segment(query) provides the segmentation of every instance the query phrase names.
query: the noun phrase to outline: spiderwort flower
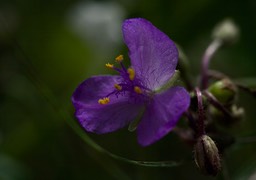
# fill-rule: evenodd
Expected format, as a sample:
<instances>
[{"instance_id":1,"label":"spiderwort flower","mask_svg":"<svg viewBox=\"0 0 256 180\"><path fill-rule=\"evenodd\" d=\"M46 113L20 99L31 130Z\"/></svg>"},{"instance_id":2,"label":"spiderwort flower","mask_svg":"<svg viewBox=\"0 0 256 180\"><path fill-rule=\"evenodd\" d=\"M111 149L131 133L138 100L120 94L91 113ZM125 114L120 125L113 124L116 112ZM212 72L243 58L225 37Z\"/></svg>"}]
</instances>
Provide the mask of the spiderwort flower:
<instances>
[{"instance_id":1,"label":"spiderwort flower","mask_svg":"<svg viewBox=\"0 0 256 180\"><path fill-rule=\"evenodd\" d=\"M126 19L122 25L123 36L124 40L129 49L129 54L131 61L131 67L126 68L122 62L124 57L121 55L116 58L116 62L122 66L119 68L109 63L105 66L116 71L121 75L104 75L94 76L81 83L75 91L72 97L72 101L76 110L75 115L84 129L90 132L101 134L111 132L121 128L129 124L144 110L142 117L137 127L138 141L143 147L151 144L163 137L173 129L181 115L186 111L190 103L190 97L187 91L182 87L173 87L168 89L163 92L156 92L171 79L175 71L178 59L178 52L176 47L172 40L148 21L142 18Z\"/></svg>"}]
</instances>

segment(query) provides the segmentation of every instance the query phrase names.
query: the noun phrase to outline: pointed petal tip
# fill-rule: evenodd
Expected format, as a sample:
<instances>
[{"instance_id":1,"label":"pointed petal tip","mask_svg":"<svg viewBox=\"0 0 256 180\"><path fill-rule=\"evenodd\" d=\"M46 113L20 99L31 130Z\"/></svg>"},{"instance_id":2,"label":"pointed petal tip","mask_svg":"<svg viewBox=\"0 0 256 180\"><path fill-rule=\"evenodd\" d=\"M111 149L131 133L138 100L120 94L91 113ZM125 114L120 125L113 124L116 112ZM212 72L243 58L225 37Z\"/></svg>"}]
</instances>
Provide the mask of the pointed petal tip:
<instances>
[{"instance_id":1,"label":"pointed petal tip","mask_svg":"<svg viewBox=\"0 0 256 180\"><path fill-rule=\"evenodd\" d=\"M128 19L123 22L122 30L123 32L123 39L129 50L129 54L131 61L131 63L140 78L148 88L154 90L162 86L170 79L174 72L176 68L178 60L178 51L176 46L172 40L163 32L156 27L149 21L145 19L141 18L131 18L133 19Z\"/></svg>"}]
</instances>

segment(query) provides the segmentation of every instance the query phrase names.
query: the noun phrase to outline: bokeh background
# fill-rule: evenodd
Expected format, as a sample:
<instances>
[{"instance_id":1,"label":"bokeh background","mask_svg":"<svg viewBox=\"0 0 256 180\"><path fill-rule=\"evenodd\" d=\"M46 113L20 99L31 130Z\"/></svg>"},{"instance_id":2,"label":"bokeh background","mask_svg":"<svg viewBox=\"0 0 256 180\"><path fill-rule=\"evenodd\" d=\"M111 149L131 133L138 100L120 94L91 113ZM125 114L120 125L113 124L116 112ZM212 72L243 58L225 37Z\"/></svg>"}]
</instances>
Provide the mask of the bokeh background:
<instances>
[{"instance_id":1,"label":"bokeh background","mask_svg":"<svg viewBox=\"0 0 256 180\"><path fill-rule=\"evenodd\" d=\"M89 1L69 0L25 0L19 1L1 0L0 5L0 179L6 180L27 179L189 179L214 179L200 174L193 161L192 148L181 141L175 134L171 133L163 139L150 147L142 148L136 143L136 133L130 133L125 129L106 135L100 135L88 134L92 139L104 148L114 153L130 159L143 160L166 160L183 161L180 166L169 168L152 168L133 165L114 159L105 154L98 151L79 137L66 121L76 121L72 116L74 111L70 99L73 92L77 85L85 79L93 75L111 73L104 68L105 63L113 61L117 55L122 54L128 59L127 50L122 41L121 24L124 19L134 17L142 17L147 19L167 34L176 42L182 46L188 57L194 79L198 76L200 62L203 52L211 41L211 31L216 24L226 18L232 18L240 28L240 40L232 46L220 49L210 66L229 75L233 78L256 77L256 53L255 49L256 35L256 1L252 0L158 0L93 0ZM224 173L220 173L216 179L255 179L256 163L256 141L250 143L236 144L225 152L224 167ZM256 136L256 99L245 93L240 93L239 104L246 108L246 117L244 121L237 124L226 131L238 138Z\"/></svg>"}]
</instances>

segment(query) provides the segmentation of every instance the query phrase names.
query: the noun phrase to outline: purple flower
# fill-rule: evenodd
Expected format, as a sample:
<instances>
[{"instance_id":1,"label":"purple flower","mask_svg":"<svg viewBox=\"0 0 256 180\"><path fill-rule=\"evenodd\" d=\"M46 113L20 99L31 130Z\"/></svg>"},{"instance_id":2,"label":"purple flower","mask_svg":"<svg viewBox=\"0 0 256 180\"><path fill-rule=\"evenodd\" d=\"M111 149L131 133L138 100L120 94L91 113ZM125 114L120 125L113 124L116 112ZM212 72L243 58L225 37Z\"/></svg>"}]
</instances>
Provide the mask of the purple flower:
<instances>
[{"instance_id":1,"label":"purple flower","mask_svg":"<svg viewBox=\"0 0 256 180\"><path fill-rule=\"evenodd\" d=\"M174 73L178 59L178 52L176 47L172 40L148 21L141 18L136 18L125 20L122 27L124 40L129 49L129 54L131 61L131 67L127 68L122 64L123 56L121 55L116 58L116 62L122 67L118 68L111 64L106 64L106 66L117 71L120 75L111 76L107 75L94 76L86 80L80 84L73 94L72 101L76 110L75 115L84 129L90 132L101 134L111 132L121 128L129 124L140 115L141 119L137 125L138 142L143 146L149 145L160 139L172 130L181 116L187 109L190 103L190 97L187 91L182 87L172 87L162 92L157 91L170 80ZM141 116L141 111L144 114Z\"/></svg>"}]
</instances>

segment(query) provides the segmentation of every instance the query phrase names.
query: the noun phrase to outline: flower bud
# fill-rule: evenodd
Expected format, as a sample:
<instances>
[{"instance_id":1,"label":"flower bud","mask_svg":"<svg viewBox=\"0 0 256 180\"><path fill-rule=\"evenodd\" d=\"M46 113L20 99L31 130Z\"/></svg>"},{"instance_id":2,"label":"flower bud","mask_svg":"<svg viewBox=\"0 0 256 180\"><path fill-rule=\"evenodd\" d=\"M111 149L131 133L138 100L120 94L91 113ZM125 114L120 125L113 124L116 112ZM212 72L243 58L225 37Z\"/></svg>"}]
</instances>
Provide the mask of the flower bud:
<instances>
[{"instance_id":1,"label":"flower bud","mask_svg":"<svg viewBox=\"0 0 256 180\"><path fill-rule=\"evenodd\" d=\"M234 83L233 83L228 79L223 79L221 80L216 82L209 87L208 90L210 92L215 96L218 101L224 105L228 105L232 104L235 100L237 93L237 88Z\"/></svg>"},{"instance_id":2,"label":"flower bud","mask_svg":"<svg viewBox=\"0 0 256 180\"><path fill-rule=\"evenodd\" d=\"M197 165L201 172L207 175L209 175L216 176L217 174L220 170L221 166L220 159L217 146L216 145L212 139L208 136L207 135L203 135L197 139L197 141L195 145L195 161Z\"/></svg>"},{"instance_id":3,"label":"flower bud","mask_svg":"<svg viewBox=\"0 0 256 180\"><path fill-rule=\"evenodd\" d=\"M214 39L218 39L222 41L225 44L231 44L238 40L239 34L239 29L231 19L226 19L215 27L213 31L212 35Z\"/></svg>"}]
</instances>

